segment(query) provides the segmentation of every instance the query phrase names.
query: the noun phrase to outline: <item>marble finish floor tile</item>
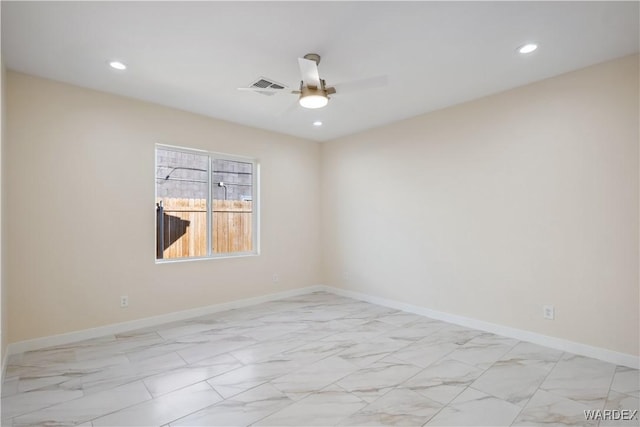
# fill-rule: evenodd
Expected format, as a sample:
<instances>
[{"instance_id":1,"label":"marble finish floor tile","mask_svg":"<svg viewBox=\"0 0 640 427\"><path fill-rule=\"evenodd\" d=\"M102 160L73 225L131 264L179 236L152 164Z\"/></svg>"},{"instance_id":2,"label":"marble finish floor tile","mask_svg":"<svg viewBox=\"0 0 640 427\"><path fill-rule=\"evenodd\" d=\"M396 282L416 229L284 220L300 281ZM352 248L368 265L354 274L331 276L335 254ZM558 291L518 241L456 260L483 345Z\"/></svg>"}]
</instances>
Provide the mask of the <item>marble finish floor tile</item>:
<instances>
[{"instance_id":1,"label":"marble finish floor tile","mask_svg":"<svg viewBox=\"0 0 640 427\"><path fill-rule=\"evenodd\" d=\"M387 337L377 337L372 340L354 345L339 353L338 357L348 361L360 367L365 367L370 365L375 362L408 345L408 342Z\"/></svg>"},{"instance_id":2,"label":"marble finish floor tile","mask_svg":"<svg viewBox=\"0 0 640 427\"><path fill-rule=\"evenodd\" d=\"M28 375L21 376L19 380L15 380L16 386L14 393L18 392L23 393L40 389L51 388L51 386L58 386L69 381L70 377L67 375L58 375L54 374L49 376L40 374L32 377ZM68 386L63 388L69 388Z\"/></svg>"},{"instance_id":3,"label":"marble finish floor tile","mask_svg":"<svg viewBox=\"0 0 640 427\"><path fill-rule=\"evenodd\" d=\"M93 426L131 426L162 425L216 403L222 400L221 396L217 393L205 382L201 382L127 408L105 416L92 420Z\"/></svg>"},{"instance_id":4,"label":"marble finish floor tile","mask_svg":"<svg viewBox=\"0 0 640 427\"><path fill-rule=\"evenodd\" d=\"M198 344L179 351L178 349L177 354L188 363L193 363L203 359L209 358L213 356L224 354L256 343L257 341L240 335L238 336L227 337L209 342L198 343Z\"/></svg>"},{"instance_id":5,"label":"marble finish floor tile","mask_svg":"<svg viewBox=\"0 0 640 427\"><path fill-rule=\"evenodd\" d=\"M283 376L295 369L296 365L287 360L273 360L256 364L250 364L211 378L208 382L218 393L226 399L257 386Z\"/></svg>"},{"instance_id":6,"label":"marble finish floor tile","mask_svg":"<svg viewBox=\"0 0 640 427\"><path fill-rule=\"evenodd\" d=\"M387 337L394 340L403 341L409 343L421 340L441 329L446 325L444 322L423 318L421 320L404 325L401 327L382 334L381 337Z\"/></svg>"},{"instance_id":7,"label":"marble finish floor tile","mask_svg":"<svg viewBox=\"0 0 640 427\"><path fill-rule=\"evenodd\" d=\"M615 372L611 389L617 392L634 396L640 399L640 374L638 370L620 366L618 366Z\"/></svg>"},{"instance_id":8,"label":"marble finish floor tile","mask_svg":"<svg viewBox=\"0 0 640 427\"><path fill-rule=\"evenodd\" d=\"M428 399L408 389L394 389L389 392L340 423L341 425L352 426L421 426L436 414L442 407L441 405Z\"/></svg>"},{"instance_id":9,"label":"marble finish floor tile","mask_svg":"<svg viewBox=\"0 0 640 427\"><path fill-rule=\"evenodd\" d=\"M637 410L640 390L637 370L563 352L323 292L318 292L64 345L9 356L2 388L1 426L66 425L196 426L347 425L579 425L598 426L598 422L586 422L584 410ZM599 425L638 426L637 420L601 420Z\"/></svg>"},{"instance_id":10,"label":"marble finish floor tile","mask_svg":"<svg viewBox=\"0 0 640 427\"><path fill-rule=\"evenodd\" d=\"M536 344L525 342L520 342L515 346L504 356L499 360L509 360L523 364L521 365L536 364L543 364L548 363L553 364L557 363L563 355L562 351L541 346Z\"/></svg>"},{"instance_id":11,"label":"marble finish floor tile","mask_svg":"<svg viewBox=\"0 0 640 427\"><path fill-rule=\"evenodd\" d=\"M597 426L598 422L586 420L585 411L595 409L600 409L542 390L538 390L512 425L517 426L538 426L542 424L546 426Z\"/></svg>"},{"instance_id":12,"label":"marble finish floor tile","mask_svg":"<svg viewBox=\"0 0 640 427\"><path fill-rule=\"evenodd\" d=\"M128 333L115 335L113 340L100 342L93 345L85 345L75 350L75 356L78 361L86 360L89 361L94 360L100 357L111 356L125 355L130 352L141 350L164 342L163 338L156 332L149 332L141 333L132 332Z\"/></svg>"},{"instance_id":13,"label":"marble finish floor tile","mask_svg":"<svg viewBox=\"0 0 640 427\"><path fill-rule=\"evenodd\" d=\"M15 394L18 393L18 386L20 381L20 377L16 377L9 379L5 380L2 384L1 391L1 396L2 398L10 396Z\"/></svg>"},{"instance_id":14,"label":"marble finish floor tile","mask_svg":"<svg viewBox=\"0 0 640 427\"><path fill-rule=\"evenodd\" d=\"M66 390L57 388L50 390L39 390L15 394L2 399L2 415L4 419L11 418L51 406L63 402L72 400L83 397L82 391L74 390Z\"/></svg>"},{"instance_id":15,"label":"marble finish floor tile","mask_svg":"<svg viewBox=\"0 0 640 427\"><path fill-rule=\"evenodd\" d=\"M318 391L352 373L358 370L358 366L337 356L332 356L303 367L291 373L272 381L273 386L295 400L308 394Z\"/></svg>"},{"instance_id":16,"label":"marble finish floor tile","mask_svg":"<svg viewBox=\"0 0 640 427\"><path fill-rule=\"evenodd\" d=\"M398 359L386 358L366 368L362 368L343 378L337 382L339 386L353 394L368 402L372 402L400 384L420 371L419 367L409 364Z\"/></svg>"},{"instance_id":17,"label":"marble finish floor tile","mask_svg":"<svg viewBox=\"0 0 640 427\"><path fill-rule=\"evenodd\" d=\"M153 399L141 381L107 390L64 402L14 418L12 423L16 426L26 426L47 424L60 425L72 425L79 424L151 399Z\"/></svg>"},{"instance_id":18,"label":"marble finish floor tile","mask_svg":"<svg viewBox=\"0 0 640 427\"><path fill-rule=\"evenodd\" d=\"M323 341L335 342L334 341L352 342L356 341L361 342L370 340L392 330L397 329L397 326L389 323L382 322L377 320L372 321L361 325L357 328L354 328L337 334L331 335L323 339Z\"/></svg>"},{"instance_id":19,"label":"marble finish floor tile","mask_svg":"<svg viewBox=\"0 0 640 427\"><path fill-rule=\"evenodd\" d=\"M428 366L441 359L461 346L453 342L448 342L439 337L435 337L431 335L423 339L413 343L393 353L393 357L423 368Z\"/></svg>"},{"instance_id":20,"label":"marble finish floor tile","mask_svg":"<svg viewBox=\"0 0 640 427\"><path fill-rule=\"evenodd\" d=\"M471 388L468 388L443 409L426 424L428 426L507 426L511 424L521 410L521 408L508 402Z\"/></svg>"},{"instance_id":21,"label":"marble finish floor tile","mask_svg":"<svg viewBox=\"0 0 640 427\"><path fill-rule=\"evenodd\" d=\"M616 366L612 364L594 359L566 353L556 365L544 382L540 385L541 389L589 406L593 409L597 409L603 407L614 377Z\"/></svg>"},{"instance_id":22,"label":"marble finish floor tile","mask_svg":"<svg viewBox=\"0 0 640 427\"><path fill-rule=\"evenodd\" d=\"M473 339L483 334L487 334L488 333L457 325L444 323L446 325L435 332L428 337L434 343L440 342L441 343L452 343L456 345L461 346Z\"/></svg>"},{"instance_id":23,"label":"marble finish floor tile","mask_svg":"<svg viewBox=\"0 0 640 427\"><path fill-rule=\"evenodd\" d=\"M137 362L164 355L186 349L195 345L193 342L181 342L168 340L170 341L164 341L139 348L125 353L126 357L132 362Z\"/></svg>"},{"instance_id":24,"label":"marble finish floor tile","mask_svg":"<svg viewBox=\"0 0 640 427\"><path fill-rule=\"evenodd\" d=\"M421 320L421 316L415 314L409 313L399 312L392 314L378 317L377 320L382 322L391 324L399 327L414 322Z\"/></svg>"},{"instance_id":25,"label":"marble finish floor tile","mask_svg":"<svg viewBox=\"0 0 640 427\"><path fill-rule=\"evenodd\" d=\"M284 352L307 344L307 342L294 336L286 335L285 336L276 338L278 339L262 341L256 344L241 348L230 352L231 355L241 362L245 364L255 363L265 361L274 356Z\"/></svg>"},{"instance_id":26,"label":"marble finish floor tile","mask_svg":"<svg viewBox=\"0 0 640 427\"><path fill-rule=\"evenodd\" d=\"M329 357L334 356L356 345L356 342L326 342L319 341L308 343L294 349L283 352L280 357L293 361L302 365L308 365Z\"/></svg>"},{"instance_id":27,"label":"marble finish floor tile","mask_svg":"<svg viewBox=\"0 0 640 427\"><path fill-rule=\"evenodd\" d=\"M321 426L338 425L342 421L356 412L366 406L366 402L336 386L331 386L290 405L279 411L255 423L256 426Z\"/></svg>"},{"instance_id":28,"label":"marble finish floor tile","mask_svg":"<svg viewBox=\"0 0 640 427\"><path fill-rule=\"evenodd\" d=\"M147 377L143 381L152 396L156 397L164 394L211 378L243 366L240 362L230 355L226 354L207 359L210 363L206 364L201 361L198 365L190 365Z\"/></svg>"},{"instance_id":29,"label":"marble finish floor tile","mask_svg":"<svg viewBox=\"0 0 640 427\"><path fill-rule=\"evenodd\" d=\"M163 355L136 362L113 366L102 369L95 369L84 375L74 375L73 378L59 385L62 389L69 389L73 390L78 389L82 390L86 395L111 389L115 387L133 382L158 373L169 371L182 366L186 365L183 359L174 352Z\"/></svg>"},{"instance_id":30,"label":"marble finish floor tile","mask_svg":"<svg viewBox=\"0 0 640 427\"><path fill-rule=\"evenodd\" d=\"M485 369L491 366L513 347L519 342L516 340L497 336L493 334L483 334L472 339L458 348L448 355L448 358L454 359L480 368Z\"/></svg>"},{"instance_id":31,"label":"marble finish floor tile","mask_svg":"<svg viewBox=\"0 0 640 427\"><path fill-rule=\"evenodd\" d=\"M609 419L604 419L599 422L599 426L603 427L608 426L640 426L640 399L634 396L620 393L611 390L607 399L604 410L608 410L619 411L619 416L613 416L613 412ZM622 417L625 411L627 416Z\"/></svg>"},{"instance_id":32,"label":"marble finish floor tile","mask_svg":"<svg viewBox=\"0 0 640 427\"><path fill-rule=\"evenodd\" d=\"M198 411L171 424L171 426L248 426L265 417L293 403L289 398L269 384L263 384L217 404Z\"/></svg>"},{"instance_id":33,"label":"marble finish floor tile","mask_svg":"<svg viewBox=\"0 0 640 427\"><path fill-rule=\"evenodd\" d=\"M442 360L433 364L405 382L400 387L409 389L435 402L445 405L449 403L462 392L477 378L482 374L482 370L473 366L454 360Z\"/></svg>"},{"instance_id":34,"label":"marble finish floor tile","mask_svg":"<svg viewBox=\"0 0 640 427\"><path fill-rule=\"evenodd\" d=\"M537 390L540 385L555 366L562 353L557 351L549 351L543 347L528 343L520 343L514 349L502 357L486 371L473 383L471 387L523 407Z\"/></svg>"}]
</instances>

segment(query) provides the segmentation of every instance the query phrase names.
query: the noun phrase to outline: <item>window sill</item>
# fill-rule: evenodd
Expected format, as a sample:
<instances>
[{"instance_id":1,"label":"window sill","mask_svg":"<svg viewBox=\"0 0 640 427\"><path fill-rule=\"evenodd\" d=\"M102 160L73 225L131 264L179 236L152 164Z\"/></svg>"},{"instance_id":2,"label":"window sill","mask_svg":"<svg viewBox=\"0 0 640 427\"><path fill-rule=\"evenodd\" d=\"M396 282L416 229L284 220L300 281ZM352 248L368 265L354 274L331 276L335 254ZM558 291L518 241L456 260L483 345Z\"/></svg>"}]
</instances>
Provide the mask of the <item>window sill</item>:
<instances>
[{"instance_id":1,"label":"window sill","mask_svg":"<svg viewBox=\"0 0 640 427\"><path fill-rule=\"evenodd\" d=\"M242 252L244 253L230 254L223 254L214 256L196 257L183 258L165 259L155 259L155 264L167 264L197 261L215 260L226 259L253 257L260 256L259 252Z\"/></svg>"}]
</instances>

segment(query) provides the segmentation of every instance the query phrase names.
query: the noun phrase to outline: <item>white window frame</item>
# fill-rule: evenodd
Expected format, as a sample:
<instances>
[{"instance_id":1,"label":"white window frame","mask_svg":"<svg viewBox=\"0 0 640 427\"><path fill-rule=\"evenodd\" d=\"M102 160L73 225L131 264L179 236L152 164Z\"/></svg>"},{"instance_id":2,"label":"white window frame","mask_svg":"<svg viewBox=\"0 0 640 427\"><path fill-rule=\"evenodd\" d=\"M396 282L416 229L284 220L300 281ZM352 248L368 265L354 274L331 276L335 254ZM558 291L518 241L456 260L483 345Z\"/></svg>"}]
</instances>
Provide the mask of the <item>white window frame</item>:
<instances>
[{"instance_id":1,"label":"white window frame","mask_svg":"<svg viewBox=\"0 0 640 427\"><path fill-rule=\"evenodd\" d=\"M154 192L155 196L154 200L158 200L156 174L158 169L157 158L157 149L162 149L192 154L204 155L208 156L207 169L207 217L207 255L196 257L185 257L181 258L159 259L155 256L155 262L159 264L212 259L218 259L244 257L256 256L260 255L260 193L259 189L260 179L260 164L258 159L254 158L237 155L163 144L155 144L154 151ZM252 163L252 251L243 252L213 253L213 245L212 236L215 224L212 206L214 186L212 176L213 166L215 159ZM157 238L157 216L156 214L154 233L155 240Z\"/></svg>"}]
</instances>

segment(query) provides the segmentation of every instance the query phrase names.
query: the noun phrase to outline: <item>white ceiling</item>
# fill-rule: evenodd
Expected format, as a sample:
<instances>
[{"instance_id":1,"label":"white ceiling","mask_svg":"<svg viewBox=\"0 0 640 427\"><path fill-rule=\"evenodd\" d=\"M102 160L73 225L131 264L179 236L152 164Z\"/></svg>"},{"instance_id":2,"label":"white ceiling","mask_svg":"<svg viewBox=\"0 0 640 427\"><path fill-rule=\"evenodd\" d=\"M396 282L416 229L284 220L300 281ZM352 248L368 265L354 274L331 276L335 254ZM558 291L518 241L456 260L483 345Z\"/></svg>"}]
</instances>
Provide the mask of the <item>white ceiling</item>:
<instances>
[{"instance_id":1,"label":"white ceiling","mask_svg":"<svg viewBox=\"0 0 640 427\"><path fill-rule=\"evenodd\" d=\"M321 141L343 136L633 53L639 50L639 2L142 2L2 2L2 54L6 67L14 70L152 102L247 125ZM297 58L312 51L321 55L320 76L331 84L388 74L389 86L356 93L337 93L322 110L289 109L297 101L294 95L269 96L236 90L263 75L296 89L300 81ZM527 42L538 42L540 49L527 57L517 53L515 48ZM118 58L130 67L123 73L108 68L107 61ZM311 125L316 119L325 122L320 128Z\"/></svg>"}]
</instances>

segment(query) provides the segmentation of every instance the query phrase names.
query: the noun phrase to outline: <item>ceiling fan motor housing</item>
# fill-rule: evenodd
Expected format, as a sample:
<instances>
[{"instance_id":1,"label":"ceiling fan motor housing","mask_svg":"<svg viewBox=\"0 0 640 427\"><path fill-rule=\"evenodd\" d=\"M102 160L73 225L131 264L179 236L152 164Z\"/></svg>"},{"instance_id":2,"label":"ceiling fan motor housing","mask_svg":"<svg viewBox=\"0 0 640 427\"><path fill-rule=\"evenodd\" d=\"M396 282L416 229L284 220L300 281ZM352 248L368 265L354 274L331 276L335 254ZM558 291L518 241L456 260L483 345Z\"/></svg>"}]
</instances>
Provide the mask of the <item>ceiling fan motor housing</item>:
<instances>
[{"instance_id":1,"label":"ceiling fan motor housing","mask_svg":"<svg viewBox=\"0 0 640 427\"><path fill-rule=\"evenodd\" d=\"M307 53L303 58L305 59L314 61L317 64L315 65L319 65L321 59L320 55L313 53Z\"/></svg>"},{"instance_id":2,"label":"ceiling fan motor housing","mask_svg":"<svg viewBox=\"0 0 640 427\"><path fill-rule=\"evenodd\" d=\"M324 87L318 88L306 86L303 85L301 89L301 97L314 96L322 96L327 97L327 93Z\"/></svg>"}]
</instances>

